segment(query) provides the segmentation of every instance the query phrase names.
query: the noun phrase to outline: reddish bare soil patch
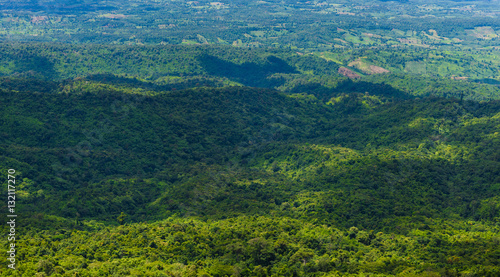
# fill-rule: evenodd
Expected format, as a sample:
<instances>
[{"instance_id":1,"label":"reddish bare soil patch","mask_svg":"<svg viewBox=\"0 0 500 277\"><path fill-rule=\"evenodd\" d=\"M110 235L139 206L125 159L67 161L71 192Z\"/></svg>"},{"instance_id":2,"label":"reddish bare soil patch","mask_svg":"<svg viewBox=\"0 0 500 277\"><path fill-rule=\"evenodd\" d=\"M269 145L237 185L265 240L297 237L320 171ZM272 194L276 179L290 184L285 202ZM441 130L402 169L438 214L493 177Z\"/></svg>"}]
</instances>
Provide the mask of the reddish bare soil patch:
<instances>
[{"instance_id":1,"label":"reddish bare soil patch","mask_svg":"<svg viewBox=\"0 0 500 277\"><path fill-rule=\"evenodd\" d=\"M113 19L122 19L126 17L125 15L121 14L108 14L101 16L103 17Z\"/></svg>"},{"instance_id":2,"label":"reddish bare soil patch","mask_svg":"<svg viewBox=\"0 0 500 277\"><path fill-rule=\"evenodd\" d=\"M386 73L390 73L390 71L378 66L372 65L370 65L369 68L372 74L379 74Z\"/></svg>"},{"instance_id":3,"label":"reddish bare soil patch","mask_svg":"<svg viewBox=\"0 0 500 277\"><path fill-rule=\"evenodd\" d=\"M42 23L48 19L48 17L46 16L34 16L31 18L31 22L34 23Z\"/></svg>"},{"instance_id":4,"label":"reddish bare soil patch","mask_svg":"<svg viewBox=\"0 0 500 277\"><path fill-rule=\"evenodd\" d=\"M361 77L361 76L347 68L343 67L341 67L338 69L338 73L349 78L357 78Z\"/></svg>"}]
</instances>

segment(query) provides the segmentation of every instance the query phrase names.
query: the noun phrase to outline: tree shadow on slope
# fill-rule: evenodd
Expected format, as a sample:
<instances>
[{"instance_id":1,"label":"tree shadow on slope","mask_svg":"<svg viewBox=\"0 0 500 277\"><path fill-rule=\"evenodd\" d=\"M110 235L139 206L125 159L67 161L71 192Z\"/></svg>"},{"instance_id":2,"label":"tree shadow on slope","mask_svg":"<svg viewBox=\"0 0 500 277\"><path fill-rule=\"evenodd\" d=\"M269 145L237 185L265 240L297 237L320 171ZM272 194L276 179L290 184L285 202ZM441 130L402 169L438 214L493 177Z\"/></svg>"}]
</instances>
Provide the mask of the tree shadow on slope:
<instances>
[{"instance_id":1,"label":"tree shadow on slope","mask_svg":"<svg viewBox=\"0 0 500 277\"><path fill-rule=\"evenodd\" d=\"M117 9L109 4L99 3L103 1L89 0L82 1L80 0L61 0L57 1L51 0L47 1L27 0L19 0L17 1L2 1L5 3L0 3L0 8L3 10L20 10L32 12L44 12L52 14L79 14L88 12L99 11L109 11Z\"/></svg>"},{"instance_id":2,"label":"tree shadow on slope","mask_svg":"<svg viewBox=\"0 0 500 277\"><path fill-rule=\"evenodd\" d=\"M25 92L30 92L51 93L57 91L59 83L54 81L37 79L38 78L30 78L22 77L24 78L14 76L12 77L0 77L0 88L5 89L18 91Z\"/></svg>"},{"instance_id":3,"label":"tree shadow on slope","mask_svg":"<svg viewBox=\"0 0 500 277\"><path fill-rule=\"evenodd\" d=\"M56 72L54 63L47 58L42 56L35 55L30 53L23 52L19 56L21 57L12 57L14 61L14 72L17 77L26 78L33 78L49 80L54 79L58 77L58 73Z\"/></svg>"},{"instance_id":4,"label":"tree shadow on slope","mask_svg":"<svg viewBox=\"0 0 500 277\"><path fill-rule=\"evenodd\" d=\"M98 74L92 74L85 77L85 80L94 81L107 84L114 85L119 85L128 87L141 88L147 90L158 91L162 91L179 90L192 88L199 87L222 87L224 83L220 80L207 78L202 76L184 77L181 81L174 83L162 83L148 82L140 80L136 78L131 78L118 76L113 74L105 73Z\"/></svg>"},{"instance_id":5,"label":"tree shadow on slope","mask_svg":"<svg viewBox=\"0 0 500 277\"><path fill-rule=\"evenodd\" d=\"M291 94L300 93L307 93L312 95L325 102L329 101L333 97L335 97L341 94L350 93L360 93L364 94L367 93L373 96L377 96L387 100L402 100L414 98L415 97L401 90L395 88L387 84L374 83L362 81L353 81L349 79L341 82L335 87L333 88L326 87L319 83L311 83L296 86L288 91L286 92Z\"/></svg>"},{"instance_id":6,"label":"tree shadow on slope","mask_svg":"<svg viewBox=\"0 0 500 277\"><path fill-rule=\"evenodd\" d=\"M285 83L285 80L279 79L272 79L268 78L273 74L278 73L300 73L294 68L281 59L274 56L269 56L264 64L261 64L246 62L242 64L237 64L223 60L217 57L205 54L198 57L200 64L208 74L215 76L224 77L247 86L272 88L279 86Z\"/></svg>"}]
</instances>

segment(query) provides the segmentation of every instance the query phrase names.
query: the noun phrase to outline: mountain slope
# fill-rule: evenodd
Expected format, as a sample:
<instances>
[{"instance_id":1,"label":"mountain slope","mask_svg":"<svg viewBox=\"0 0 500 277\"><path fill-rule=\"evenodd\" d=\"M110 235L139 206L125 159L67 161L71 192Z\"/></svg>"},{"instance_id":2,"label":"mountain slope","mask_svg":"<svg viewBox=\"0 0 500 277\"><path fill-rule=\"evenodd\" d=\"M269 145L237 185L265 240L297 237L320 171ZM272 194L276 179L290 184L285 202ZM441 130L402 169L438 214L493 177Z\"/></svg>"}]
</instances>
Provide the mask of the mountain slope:
<instances>
[{"instance_id":1,"label":"mountain slope","mask_svg":"<svg viewBox=\"0 0 500 277\"><path fill-rule=\"evenodd\" d=\"M492 101L483 103L440 98L400 99L379 85L373 91L383 91L375 95L353 91L322 93L324 101L310 94L284 94L275 90L240 87L163 91L123 84L114 85L87 80L79 80L59 85L44 93L6 89L1 90L0 124L2 128L0 139L2 178L6 179L7 168L16 168L18 212L24 218L19 251L25 273L108 275L133 274L139 271L155 271L159 274L197 274L250 276L272 274L283 276L316 275L326 272L344 275L364 272L386 274L435 272L442 275L458 272L495 273L497 269L495 245L499 242L495 230L500 213L498 194L500 180L498 175L500 140L498 134L500 102ZM460 251L474 232L468 224L470 220L483 221L477 227L485 232L464 252ZM226 225L252 226L261 222L252 232L240 234ZM99 250L100 244L87 248L77 242L90 240L99 242L107 252ZM322 242L322 234L330 238L335 233L339 242ZM67 251L74 251L71 261L63 257ZM135 262L148 260L146 270ZM167 225L175 229L171 232L160 231ZM113 242L105 238L109 232L113 233ZM406 243L392 243L395 236ZM148 254L132 245L142 245ZM477 258L484 251L491 253ZM128 265L122 269L116 263Z\"/></svg>"}]
</instances>

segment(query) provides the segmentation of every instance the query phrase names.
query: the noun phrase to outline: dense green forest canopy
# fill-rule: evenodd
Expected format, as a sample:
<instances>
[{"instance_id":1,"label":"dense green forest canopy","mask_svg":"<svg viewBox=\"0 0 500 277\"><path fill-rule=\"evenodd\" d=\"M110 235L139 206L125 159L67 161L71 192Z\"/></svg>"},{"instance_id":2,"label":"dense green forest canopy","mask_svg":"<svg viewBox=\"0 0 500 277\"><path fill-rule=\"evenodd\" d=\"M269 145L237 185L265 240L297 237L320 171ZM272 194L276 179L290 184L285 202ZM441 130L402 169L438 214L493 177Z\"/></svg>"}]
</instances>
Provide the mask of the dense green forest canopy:
<instances>
[{"instance_id":1,"label":"dense green forest canopy","mask_svg":"<svg viewBox=\"0 0 500 277\"><path fill-rule=\"evenodd\" d=\"M125 83L117 76L115 85L95 77L63 81L4 79L4 83L18 83L2 90L1 126L2 178L6 178L7 167L17 168L18 209L23 216L19 255L23 262L19 268L27 275L38 273L68 275L77 272L84 275L172 274L180 276L258 276L290 276L332 274L417 274L430 271L440 275L469 272L481 275L498 273L498 220L500 216L498 134L500 103L440 98L415 98L386 85L372 90L385 93L372 94L345 84L317 95L238 86L224 88L150 89L140 81Z\"/></svg>"},{"instance_id":2,"label":"dense green forest canopy","mask_svg":"<svg viewBox=\"0 0 500 277\"><path fill-rule=\"evenodd\" d=\"M16 227L1 223L0 276L482 276L500 276L500 26L498 1L384 1L372 0L276 1L226 1L133 0L119 1L80 0L0 1L0 176L2 180L0 218L11 220L15 209ZM15 249L16 272L7 267L13 263L5 258ZM15 177L15 206L10 202Z\"/></svg>"},{"instance_id":3,"label":"dense green forest canopy","mask_svg":"<svg viewBox=\"0 0 500 277\"><path fill-rule=\"evenodd\" d=\"M298 93L321 94L325 89L327 94L333 91L354 90L376 94L393 88L380 89L386 84L406 94L422 97L431 95L479 100L500 99L499 86L492 78L479 79L475 81L450 79L447 74L439 71L439 60L435 60L432 56L447 55L439 51L432 53L417 51L405 54L397 60L394 52L355 51L337 53L352 57L343 61L332 53L323 53L316 55L300 55L293 51L274 49L253 49L225 46L166 46L127 46L81 45L38 43L2 43L0 47L0 73L5 78L0 80L4 86L14 89L20 89L26 82L37 83L36 89L46 91L55 90L54 81L63 82L59 84L64 87L64 79L71 83L74 78L83 78L111 84L131 85L157 91L202 86L224 87L231 86L245 86L273 88L288 92ZM477 63L476 78L492 76L498 73L499 65L495 64L488 66L482 63ZM341 68L349 68L360 75L351 86L349 79L341 74ZM376 65L384 66L392 71L379 74L367 73L365 68L382 68ZM472 68L473 61L472 57L467 66L465 61L460 68ZM425 72L415 73L423 63ZM435 63L435 67L425 66L425 63ZM397 66L408 60L406 67ZM425 56L426 60L411 63ZM383 83L382 87L372 83ZM44 86L41 80L47 81Z\"/></svg>"}]
</instances>

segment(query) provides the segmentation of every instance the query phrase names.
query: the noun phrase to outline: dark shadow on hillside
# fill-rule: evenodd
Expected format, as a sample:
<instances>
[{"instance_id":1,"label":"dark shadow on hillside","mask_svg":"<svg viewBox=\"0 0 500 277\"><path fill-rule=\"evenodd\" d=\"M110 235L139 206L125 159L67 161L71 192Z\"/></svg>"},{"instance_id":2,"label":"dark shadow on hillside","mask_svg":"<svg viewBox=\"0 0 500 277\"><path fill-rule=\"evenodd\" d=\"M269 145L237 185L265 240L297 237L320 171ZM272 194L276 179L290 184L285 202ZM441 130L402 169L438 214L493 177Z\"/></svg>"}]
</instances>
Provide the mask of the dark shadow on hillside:
<instances>
[{"instance_id":1,"label":"dark shadow on hillside","mask_svg":"<svg viewBox=\"0 0 500 277\"><path fill-rule=\"evenodd\" d=\"M48 80L42 80L35 78L30 78L2 77L0 80L0 88L5 89L18 91L23 92L30 92L51 93L57 91L58 87L58 83L53 81Z\"/></svg>"},{"instance_id":2,"label":"dark shadow on hillside","mask_svg":"<svg viewBox=\"0 0 500 277\"><path fill-rule=\"evenodd\" d=\"M496 80L497 79L487 78L484 78L480 79L476 79L471 81L482 84L485 84L496 85L500 86L500 81Z\"/></svg>"},{"instance_id":3,"label":"dark shadow on hillside","mask_svg":"<svg viewBox=\"0 0 500 277\"><path fill-rule=\"evenodd\" d=\"M116 8L105 4L101 1L91 0L70 0L56 1L20 0L15 1L7 1L4 3L0 3L0 9L5 10L21 10L33 12L45 12L51 14L78 14L90 12L101 11L108 11L115 10Z\"/></svg>"},{"instance_id":4,"label":"dark shadow on hillside","mask_svg":"<svg viewBox=\"0 0 500 277\"><path fill-rule=\"evenodd\" d=\"M269 76L276 73L299 73L296 69L288 64L284 61L274 56L269 56L265 64L250 63L248 62L241 64L242 65L226 61L214 56L204 54L198 57L198 60L203 68L207 71L207 73L214 76L225 77L229 79L240 83L247 86L272 88L284 84L286 80L280 79L268 79Z\"/></svg>"},{"instance_id":5,"label":"dark shadow on hillside","mask_svg":"<svg viewBox=\"0 0 500 277\"><path fill-rule=\"evenodd\" d=\"M311 83L297 86L286 92L289 93L305 93L314 95L317 98L325 102L329 101L333 97L343 94L356 93L368 94L373 96L377 96L386 99L401 100L415 98L415 97L401 90L395 88L387 84L373 83L362 81L353 81L349 79L339 83L335 88L329 88L317 83Z\"/></svg>"},{"instance_id":6,"label":"dark shadow on hillside","mask_svg":"<svg viewBox=\"0 0 500 277\"><path fill-rule=\"evenodd\" d=\"M185 77L182 82L167 84L160 84L151 82L147 82L134 78L122 77L111 74L93 74L86 77L85 76L85 80L94 81L114 85L119 85L128 86L136 88L141 88L146 90L157 91L165 91L186 89L198 87L222 87L223 85L222 81L215 80L202 77Z\"/></svg>"},{"instance_id":7,"label":"dark shadow on hillside","mask_svg":"<svg viewBox=\"0 0 500 277\"><path fill-rule=\"evenodd\" d=\"M23 77L45 79L49 80L52 79L56 79L58 75L54 67L54 63L47 58L42 56L35 55L28 53L21 53L20 58L14 57L13 58L15 61L14 71L18 76L16 77Z\"/></svg>"}]
</instances>

